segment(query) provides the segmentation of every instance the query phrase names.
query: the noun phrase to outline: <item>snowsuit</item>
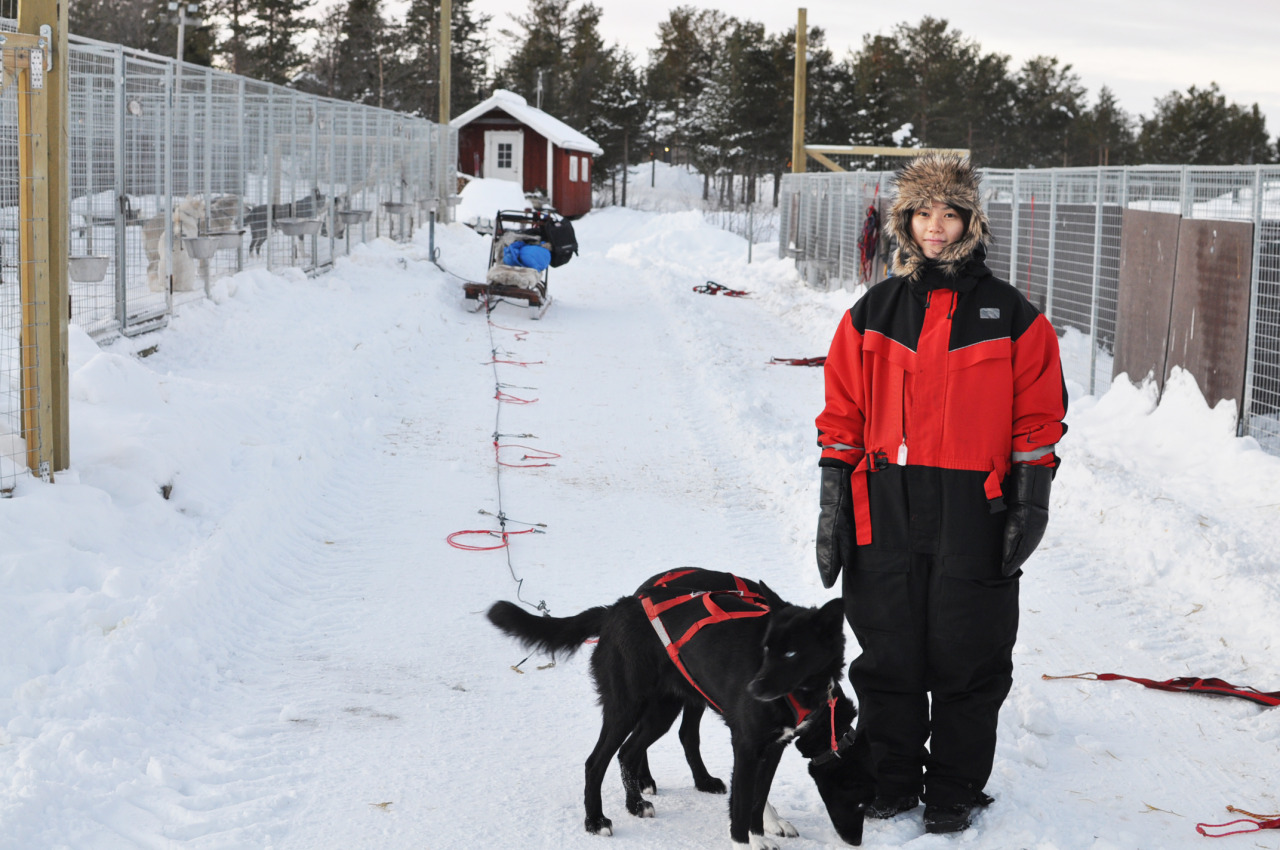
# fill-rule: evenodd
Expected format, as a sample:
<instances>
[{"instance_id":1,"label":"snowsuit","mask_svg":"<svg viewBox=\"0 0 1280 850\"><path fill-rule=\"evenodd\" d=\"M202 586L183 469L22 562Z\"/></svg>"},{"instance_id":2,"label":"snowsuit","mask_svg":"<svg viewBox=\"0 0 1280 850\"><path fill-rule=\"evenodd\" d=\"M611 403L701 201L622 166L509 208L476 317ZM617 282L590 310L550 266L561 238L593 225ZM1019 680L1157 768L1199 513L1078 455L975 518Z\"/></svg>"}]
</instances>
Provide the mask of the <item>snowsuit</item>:
<instances>
[{"instance_id":1,"label":"snowsuit","mask_svg":"<svg viewBox=\"0 0 1280 850\"><path fill-rule=\"evenodd\" d=\"M874 286L841 318L825 366L826 406L817 419L823 466L847 470L857 546L842 577L846 616L863 652L850 666L850 678L859 700L859 732L883 797L923 794L928 805L971 804L978 800L993 767L998 711L1012 684L1012 651L1017 633L1019 569L1007 576L1002 569L1006 477L1014 463L1056 468L1055 444L1065 430L1066 397L1055 332L1043 315L1012 286L994 277L984 263L987 224L977 201L976 175L925 160L924 179L900 184L890 223L900 244L894 276ZM968 213L964 236L933 261L925 258L909 232L912 210L935 199Z\"/></svg>"}]
</instances>

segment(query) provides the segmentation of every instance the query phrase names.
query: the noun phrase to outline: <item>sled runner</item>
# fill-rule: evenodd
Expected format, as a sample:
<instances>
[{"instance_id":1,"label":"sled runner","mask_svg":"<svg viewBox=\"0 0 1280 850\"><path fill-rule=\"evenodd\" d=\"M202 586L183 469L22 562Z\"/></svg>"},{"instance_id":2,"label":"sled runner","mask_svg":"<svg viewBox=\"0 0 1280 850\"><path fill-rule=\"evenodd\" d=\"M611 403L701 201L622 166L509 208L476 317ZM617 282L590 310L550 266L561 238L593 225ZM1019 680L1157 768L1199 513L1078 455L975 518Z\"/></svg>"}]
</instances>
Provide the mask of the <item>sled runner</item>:
<instances>
[{"instance_id":1,"label":"sled runner","mask_svg":"<svg viewBox=\"0 0 1280 850\"><path fill-rule=\"evenodd\" d=\"M571 225L560 216L546 211L519 211L507 210L496 213L488 267L484 283L469 282L464 285L465 298L493 305L502 301L523 301L536 319L542 316L552 301L547 291L549 267L563 265L577 250Z\"/></svg>"}]
</instances>

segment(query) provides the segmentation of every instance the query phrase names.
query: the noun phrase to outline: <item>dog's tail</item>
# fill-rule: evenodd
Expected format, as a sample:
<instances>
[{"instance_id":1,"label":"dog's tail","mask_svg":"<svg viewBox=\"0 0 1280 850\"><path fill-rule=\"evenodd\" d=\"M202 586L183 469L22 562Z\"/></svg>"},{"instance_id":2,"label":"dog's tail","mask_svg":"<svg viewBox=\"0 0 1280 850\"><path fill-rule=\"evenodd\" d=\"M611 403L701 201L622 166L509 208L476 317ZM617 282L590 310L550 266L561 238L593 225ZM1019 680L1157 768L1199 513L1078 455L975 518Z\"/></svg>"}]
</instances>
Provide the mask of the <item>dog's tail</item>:
<instances>
[{"instance_id":1,"label":"dog's tail","mask_svg":"<svg viewBox=\"0 0 1280 850\"><path fill-rule=\"evenodd\" d=\"M525 647L549 653L559 652L571 655L583 646L588 639L599 636L607 615L612 606L597 606L570 617L539 616L507 601L499 601L488 610L487 617L493 625L506 634L519 640Z\"/></svg>"}]
</instances>

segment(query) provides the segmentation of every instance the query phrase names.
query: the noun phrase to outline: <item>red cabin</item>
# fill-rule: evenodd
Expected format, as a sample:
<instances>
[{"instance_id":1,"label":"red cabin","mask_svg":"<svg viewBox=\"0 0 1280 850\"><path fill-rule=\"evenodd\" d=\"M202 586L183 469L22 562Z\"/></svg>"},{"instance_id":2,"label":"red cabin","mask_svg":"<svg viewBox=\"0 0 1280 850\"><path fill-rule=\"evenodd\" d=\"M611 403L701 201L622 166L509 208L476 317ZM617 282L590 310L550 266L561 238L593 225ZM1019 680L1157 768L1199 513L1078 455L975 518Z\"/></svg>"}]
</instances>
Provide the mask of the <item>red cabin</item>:
<instances>
[{"instance_id":1,"label":"red cabin","mask_svg":"<svg viewBox=\"0 0 1280 850\"><path fill-rule=\"evenodd\" d=\"M451 126L458 130L459 171L479 177L511 180L522 185L524 193L544 193L554 208L566 217L576 217L590 211L592 202L591 183L594 157L604 152L595 142L547 113L530 105L519 95L499 88L491 97L451 121Z\"/></svg>"}]
</instances>

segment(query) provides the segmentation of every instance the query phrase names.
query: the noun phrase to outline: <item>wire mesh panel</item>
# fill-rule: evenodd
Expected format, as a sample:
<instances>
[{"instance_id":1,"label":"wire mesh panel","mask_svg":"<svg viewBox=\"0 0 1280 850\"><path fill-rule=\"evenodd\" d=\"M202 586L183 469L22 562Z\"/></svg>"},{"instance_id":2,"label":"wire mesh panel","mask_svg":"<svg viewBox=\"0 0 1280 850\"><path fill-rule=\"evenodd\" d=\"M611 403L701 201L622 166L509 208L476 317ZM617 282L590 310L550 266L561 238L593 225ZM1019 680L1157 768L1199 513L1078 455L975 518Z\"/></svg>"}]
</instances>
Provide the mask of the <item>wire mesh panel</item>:
<instances>
[{"instance_id":1,"label":"wire mesh panel","mask_svg":"<svg viewBox=\"0 0 1280 850\"><path fill-rule=\"evenodd\" d=\"M35 100L43 97L43 51L0 45L0 70L5 78L0 89L0 493L10 494L19 477L34 469L45 475L46 435L41 412L50 402L50 388L41 381L53 364L41 361L41 346L37 337L49 331L47 293L37 283L48 276L47 237L39 239L38 226L47 226L48 207L40 207L38 196L47 190L47 163L38 152L48 150L41 136L45 129L36 122Z\"/></svg>"},{"instance_id":2,"label":"wire mesh panel","mask_svg":"<svg viewBox=\"0 0 1280 850\"><path fill-rule=\"evenodd\" d=\"M1258 168L1252 188L1241 191L1237 200L1252 202L1256 230L1253 269L1254 276L1253 299L1251 305L1251 330L1243 418L1244 432L1253 436L1272 453L1280 454L1280 167Z\"/></svg>"},{"instance_id":3,"label":"wire mesh panel","mask_svg":"<svg viewBox=\"0 0 1280 850\"><path fill-rule=\"evenodd\" d=\"M118 100L117 95L117 59L114 51L74 50L70 56L67 121L70 239L69 290L73 320L92 334L119 327L119 313L116 294L117 270L114 261L118 221L124 214L116 190L119 151L116 142Z\"/></svg>"},{"instance_id":4,"label":"wire mesh panel","mask_svg":"<svg viewBox=\"0 0 1280 850\"><path fill-rule=\"evenodd\" d=\"M172 178L169 167L171 141L173 133L169 96L172 79L170 66L131 55L122 56L125 105L121 138L124 165L122 194L131 208L136 210L125 238L124 280L121 288L121 326L123 330L143 329L166 317L170 308L169 277L174 264L170 244L173 231Z\"/></svg>"}]
</instances>

